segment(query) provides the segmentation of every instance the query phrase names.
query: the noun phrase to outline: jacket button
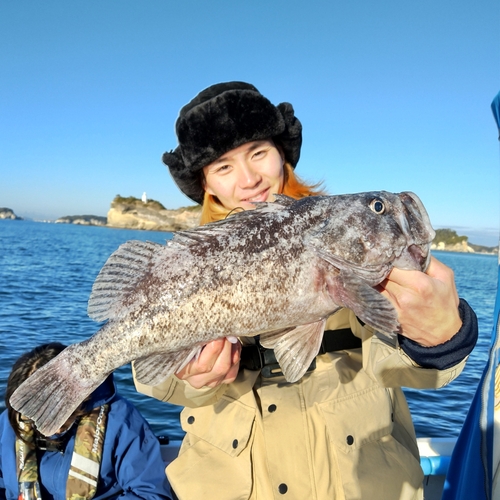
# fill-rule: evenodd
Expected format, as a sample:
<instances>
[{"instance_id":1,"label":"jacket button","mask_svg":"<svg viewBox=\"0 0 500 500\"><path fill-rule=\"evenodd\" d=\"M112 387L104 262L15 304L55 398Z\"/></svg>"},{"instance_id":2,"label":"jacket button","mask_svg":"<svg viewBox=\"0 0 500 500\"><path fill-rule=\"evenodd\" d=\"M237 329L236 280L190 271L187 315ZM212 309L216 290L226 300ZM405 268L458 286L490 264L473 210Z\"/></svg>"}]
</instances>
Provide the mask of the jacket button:
<instances>
[{"instance_id":1,"label":"jacket button","mask_svg":"<svg viewBox=\"0 0 500 500\"><path fill-rule=\"evenodd\" d=\"M278 488L279 493L284 494L288 491L288 488L286 484L284 483L283 483L279 485Z\"/></svg>"},{"instance_id":2,"label":"jacket button","mask_svg":"<svg viewBox=\"0 0 500 500\"><path fill-rule=\"evenodd\" d=\"M271 404L268 408L268 410L270 413L274 413L272 412L276 411L277 407L275 404Z\"/></svg>"},{"instance_id":3,"label":"jacket button","mask_svg":"<svg viewBox=\"0 0 500 500\"><path fill-rule=\"evenodd\" d=\"M354 443L354 439L352 435L348 435L346 439L346 441L348 445L352 445Z\"/></svg>"},{"instance_id":4,"label":"jacket button","mask_svg":"<svg viewBox=\"0 0 500 500\"><path fill-rule=\"evenodd\" d=\"M234 439L232 443L233 450L234 448L235 450L238 446L238 440L236 439Z\"/></svg>"},{"instance_id":5,"label":"jacket button","mask_svg":"<svg viewBox=\"0 0 500 500\"><path fill-rule=\"evenodd\" d=\"M187 420L187 421L189 424L193 424L195 420L196 419L192 416L189 416Z\"/></svg>"}]
</instances>

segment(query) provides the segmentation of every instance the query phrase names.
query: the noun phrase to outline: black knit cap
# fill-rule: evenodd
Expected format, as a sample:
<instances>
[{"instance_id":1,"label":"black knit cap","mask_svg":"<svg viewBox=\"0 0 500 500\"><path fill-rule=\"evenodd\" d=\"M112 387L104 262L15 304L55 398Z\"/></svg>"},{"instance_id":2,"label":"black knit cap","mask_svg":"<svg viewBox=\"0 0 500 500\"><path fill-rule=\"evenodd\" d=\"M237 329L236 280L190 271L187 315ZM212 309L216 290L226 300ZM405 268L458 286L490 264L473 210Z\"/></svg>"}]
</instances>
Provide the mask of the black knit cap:
<instances>
[{"instance_id":1,"label":"black knit cap","mask_svg":"<svg viewBox=\"0 0 500 500\"><path fill-rule=\"evenodd\" d=\"M248 142L257 140L272 139L282 147L286 159L294 169L299 159L302 140L302 127L300 121L295 117L292 105L285 102L275 106L252 85L244 82L228 82L213 85L200 92L196 97L181 109L175 126L179 145L175 150L163 154L163 162L167 165L174 180L182 192L197 203L203 203L204 191L201 182L201 170L227 152Z\"/></svg>"}]
</instances>

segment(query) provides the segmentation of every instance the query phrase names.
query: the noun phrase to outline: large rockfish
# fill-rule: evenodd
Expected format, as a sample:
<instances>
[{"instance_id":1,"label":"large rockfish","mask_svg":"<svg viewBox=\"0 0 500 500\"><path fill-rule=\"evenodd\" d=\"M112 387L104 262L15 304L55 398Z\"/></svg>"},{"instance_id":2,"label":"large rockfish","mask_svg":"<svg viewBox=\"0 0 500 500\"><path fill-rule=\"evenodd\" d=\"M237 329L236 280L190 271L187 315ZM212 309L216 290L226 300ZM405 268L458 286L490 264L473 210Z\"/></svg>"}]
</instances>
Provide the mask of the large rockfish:
<instances>
[{"instance_id":1,"label":"large rockfish","mask_svg":"<svg viewBox=\"0 0 500 500\"><path fill-rule=\"evenodd\" d=\"M400 329L395 309L374 287L385 279L392 268L425 270L430 259L429 247L435 235L425 209L417 196L409 192L394 194L381 191L346 195L311 197L298 200L279 195L274 203L258 203L256 208L192 230L179 232L165 245L131 240L122 245L110 256L94 283L88 306L88 315L96 321L108 320L90 339L72 345L32 375L16 390L10 401L15 409L33 420L40 432L49 436L57 431L86 397L115 369L134 360L137 380L153 386L176 372L198 353L208 341L227 336L260 336L260 344L273 349L287 381L293 382L302 377L319 350L327 317L341 307L351 308L361 320L388 336Z\"/></svg>"}]
</instances>

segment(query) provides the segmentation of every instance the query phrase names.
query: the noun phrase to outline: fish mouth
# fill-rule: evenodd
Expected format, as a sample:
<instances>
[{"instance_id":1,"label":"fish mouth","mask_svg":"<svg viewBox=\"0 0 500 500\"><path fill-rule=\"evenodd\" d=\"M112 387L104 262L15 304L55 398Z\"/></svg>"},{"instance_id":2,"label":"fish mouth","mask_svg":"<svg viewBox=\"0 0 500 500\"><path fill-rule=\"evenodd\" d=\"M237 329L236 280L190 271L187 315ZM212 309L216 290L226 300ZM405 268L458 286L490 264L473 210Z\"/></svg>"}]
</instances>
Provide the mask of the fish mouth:
<instances>
[{"instance_id":1,"label":"fish mouth","mask_svg":"<svg viewBox=\"0 0 500 500\"><path fill-rule=\"evenodd\" d=\"M432 226L427 212L420 198L414 193L408 191L399 194L404 207L404 214L401 215L400 221L400 225L404 233L411 236L410 241L428 242L430 244L435 236L435 232ZM425 243L420 244L425 245Z\"/></svg>"},{"instance_id":2,"label":"fish mouth","mask_svg":"<svg viewBox=\"0 0 500 500\"><path fill-rule=\"evenodd\" d=\"M394 262L394 267L401 269L426 271L430 262L430 245L435 236L435 232L432 226L427 212L420 198L413 192L408 191L400 193L400 198L404 208L399 218L399 223L404 235L406 236L408 245Z\"/></svg>"},{"instance_id":3,"label":"fish mouth","mask_svg":"<svg viewBox=\"0 0 500 500\"><path fill-rule=\"evenodd\" d=\"M429 265L431 255L429 250L430 244L426 244L410 244L406 249L394 262L394 267L406 270L420 270L425 273Z\"/></svg>"}]
</instances>

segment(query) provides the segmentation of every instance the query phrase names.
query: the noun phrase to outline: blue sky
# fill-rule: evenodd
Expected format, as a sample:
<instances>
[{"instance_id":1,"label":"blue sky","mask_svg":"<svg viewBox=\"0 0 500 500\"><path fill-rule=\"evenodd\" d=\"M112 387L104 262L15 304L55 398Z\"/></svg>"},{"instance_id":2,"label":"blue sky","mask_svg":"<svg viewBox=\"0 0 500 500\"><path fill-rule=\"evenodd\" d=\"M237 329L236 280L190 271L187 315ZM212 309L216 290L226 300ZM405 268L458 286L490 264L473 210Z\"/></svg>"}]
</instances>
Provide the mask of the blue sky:
<instances>
[{"instance_id":1,"label":"blue sky","mask_svg":"<svg viewBox=\"0 0 500 500\"><path fill-rule=\"evenodd\" d=\"M310 1L280 0L226 1L112 0L17 0L0 4L0 205L28 218L53 219L66 215L92 214L105 216L115 195L140 197L144 193L171 208L193 204L177 190L161 160L162 153L175 147L174 123L180 108L204 87L220 81L237 80L250 81L274 103L291 102L304 126L304 144L297 172L309 181L324 180L331 194L374 190L413 191L421 197L435 227L453 227L475 244L498 244L500 213L500 150L490 104L500 87L500 6L497 0L474 2L459 0Z\"/></svg>"}]
</instances>

